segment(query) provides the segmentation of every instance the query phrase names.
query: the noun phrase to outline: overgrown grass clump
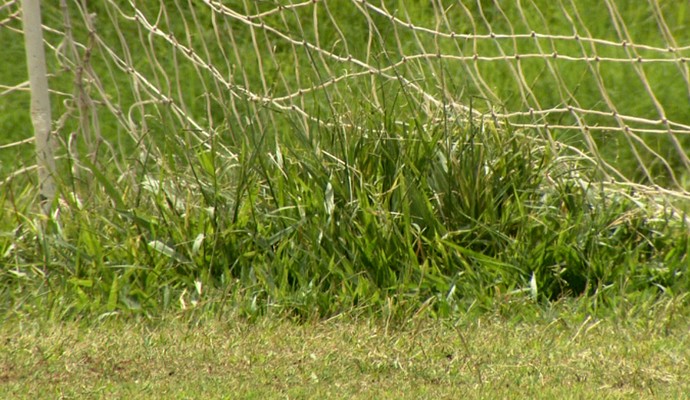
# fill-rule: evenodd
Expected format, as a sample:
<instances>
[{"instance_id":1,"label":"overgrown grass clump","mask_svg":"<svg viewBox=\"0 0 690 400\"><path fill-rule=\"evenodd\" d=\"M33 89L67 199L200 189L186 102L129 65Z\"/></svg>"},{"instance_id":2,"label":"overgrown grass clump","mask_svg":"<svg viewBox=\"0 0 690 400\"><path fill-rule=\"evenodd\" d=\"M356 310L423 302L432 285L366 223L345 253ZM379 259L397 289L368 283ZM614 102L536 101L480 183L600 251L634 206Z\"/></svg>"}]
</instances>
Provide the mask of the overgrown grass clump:
<instances>
[{"instance_id":1,"label":"overgrown grass clump","mask_svg":"<svg viewBox=\"0 0 690 400\"><path fill-rule=\"evenodd\" d=\"M624 176L646 182L641 164L661 183L671 170L686 173L669 136L642 137L651 152L631 147L630 136L604 131L592 141L602 150L593 155L578 132L511 130L504 121L445 114L447 101L478 106L474 111L549 109L569 104L602 112L579 122L558 113L527 123L595 126L609 118L608 103L615 104L618 113L657 120L659 103L670 120L685 122L683 77L668 62L644 62L644 80L635 64L573 62L565 58L510 58L511 54L557 54L628 58L627 46L598 45L586 50L577 39L463 40L413 30L353 2L337 0L264 15L261 20L294 40L221 16L212 7L128 7L105 3L89 4L87 14L98 16L95 41L74 5L72 35L81 44L71 56L59 52L48 58L58 141L72 148L59 151L61 192L50 219L36 214L36 183L20 170L34 163L30 145L7 147L0 155L0 266L0 298L4 313L49 313L59 318L87 314L133 313L154 314L172 308L223 312L226 304L249 316L275 312L304 317L323 317L354 309L405 313L425 309L440 317L471 309L483 310L512 299L542 303L575 296L599 305L639 297L675 296L686 292L689 238L685 215L662 199L607 181L600 175L605 161ZM559 5L537 1L498 7L467 5L442 10L410 2L388 10L402 21L443 32L572 34L618 42L625 39L611 30L611 12L594 13L587 20L569 17L600 4ZM620 3L621 20L638 44L670 46L656 31L663 25L679 44L688 36L680 9L662 25L643 8ZM13 67L0 70L0 83L18 87L26 79L19 20L13 16L0 31ZM0 120L12 142L26 139L28 94L17 89L3 93ZM45 5L46 41L63 50L64 9ZM91 109L77 112L76 71L93 71L85 81ZM426 54L508 58L495 61L413 58ZM274 3L243 4L244 15L274 10ZM317 44L338 57L327 57L298 42ZM212 133L208 137L188 130L190 121ZM143 21L155 22L164 35L152 35ZM140 53L127 65L112 61L121 49L123 60ZM444 103L430 108L427 95ZM580 151L553 140L566 140ZM525 97L526 83L535 96ZM103 135L89 140L87 131Z\"/></svg>"},{"instance_id":2,"label":"overgrown grass clump","mask_svg":"<svg viewBox=\"0 0 690 400\"><path fill-rule=\"evenodd\" d=\"M380 118L361 117L356 127L327 121L312 126L308 134L298 126L273 133L219 131L202 147L179 131L163 143L150 143L145 151L65 179L54 219L43 221L34 213L35 190L22 177L9 182L3 191L0 288L5 312L30 313L42 308L59 317L95 313L155 313L174 307L222 311L227 304L251 316L275 311L300 317L327 316L353 309L417 310L427 308L440 317L472 308L490 308L496 300L514 299L542 302L569 296L588 296L606 302L628 295L656 296L686 291L689 236L682 216L644 196L599 182L590 161L560 146L502 126L500 122L444 118L431 124L413 120L399 125L385 115ZM124 172L114 165L128 165Z\"/></svg>"}]
</instances>

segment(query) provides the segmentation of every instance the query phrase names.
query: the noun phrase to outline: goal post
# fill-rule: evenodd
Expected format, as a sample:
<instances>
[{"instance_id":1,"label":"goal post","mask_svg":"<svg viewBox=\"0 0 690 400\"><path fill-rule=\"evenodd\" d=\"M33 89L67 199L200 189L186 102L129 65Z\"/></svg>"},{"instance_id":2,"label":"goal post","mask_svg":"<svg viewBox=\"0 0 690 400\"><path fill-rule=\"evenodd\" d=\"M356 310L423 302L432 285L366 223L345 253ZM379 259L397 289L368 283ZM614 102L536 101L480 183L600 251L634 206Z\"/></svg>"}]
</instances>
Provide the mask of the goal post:
<instances>
[{"instance_id":1,"label":"goal post","mask_svg":"<svg viewBox=\"0 0 690 400\"><path fill-rule=\"evenodd\" d=\"M40 0L22 0L22 16L28 73L31 93L31 118L34 131L40 207L45 214L49 214L56 193L55 175L56 169L54 155L54 147L57 142L51 136L52 117L43 39Z\"/></svg>"}]
</instances>

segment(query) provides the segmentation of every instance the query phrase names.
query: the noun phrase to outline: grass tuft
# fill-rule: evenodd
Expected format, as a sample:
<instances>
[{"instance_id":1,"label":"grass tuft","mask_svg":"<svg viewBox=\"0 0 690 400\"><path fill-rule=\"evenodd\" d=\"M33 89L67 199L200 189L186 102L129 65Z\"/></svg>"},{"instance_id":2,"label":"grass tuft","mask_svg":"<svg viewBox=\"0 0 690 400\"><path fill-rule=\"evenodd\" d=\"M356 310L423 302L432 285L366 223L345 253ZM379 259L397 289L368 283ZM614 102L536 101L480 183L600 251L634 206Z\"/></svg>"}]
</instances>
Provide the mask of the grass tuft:
<instances>
[{"instance_id":1,"label":"grass tuft","mask_svg":"<svg viewBox=\"0 0 690 400\"><path fill-rule=\"evenodd\" d=\"M50 308L59 317L87 314L130 313L156 314L165 309L204 307L221 312L223 302L230 301L248 316L277 312L299 318L326 317L354 309L372 309L407 315L423 308L441 316L511 298L540 302L571 296L607 297L606 293L681 293L687 286L685 268L689 243L686 225L678 214L641 195L597 182L593 164L565 147L556 147L524 132L507 129L498 121L445 119L431 124L397 124L383 117L361 121L359 130L343 125L314 125L308 131L256 132L237 141L219 131L209 149L184 139L168 140L158 147L151 143L147 152L93 171L96 183L63 187L58 215L44 232L38 218L26 207L33 193L13 180L4 193L2 256L7 311L30 314L37 306ZM129 165L126 171L116 170L118 164Z\"/></svg>"}]
</instances>

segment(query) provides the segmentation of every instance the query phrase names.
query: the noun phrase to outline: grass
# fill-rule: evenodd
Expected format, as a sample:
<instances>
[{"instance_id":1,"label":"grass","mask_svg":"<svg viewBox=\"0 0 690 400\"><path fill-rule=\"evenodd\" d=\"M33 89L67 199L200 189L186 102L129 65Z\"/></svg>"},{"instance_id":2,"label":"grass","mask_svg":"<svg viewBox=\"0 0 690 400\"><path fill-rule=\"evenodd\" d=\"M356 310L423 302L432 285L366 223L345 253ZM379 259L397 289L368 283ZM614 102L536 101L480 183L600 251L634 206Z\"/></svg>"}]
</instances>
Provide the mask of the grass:
<instances>
[{"instance_id":1,"label":"grass","mask_svg":"<svg viewBox=\"0 0 690 400\"><path fill-rule=\"evenodd\" d=\"M369 135L356 135L343 129L313 128L319 136L281 137L281 162L259 142L248 142L228 149L241 156L236 162L218 161L218 153L171 141L141 163L133 163L117 182L108 179L116 170L102 172L82 191L63 195L62 214L43 235L32 220L28 198L7 197L3 220L8 222L5 245L7 311L23 313L26 306L45 301L40 307L56 307L66 315L112 312L155 313L172 305L182 291L203 294L200 287L221 288L251 304L247 312L254 315L274 306L307 318L314 313L327 317L353 308L377 306L391 299L402 304L430 302L439 316L448 316L478 300L489 307L493 299L506 293L546 302L570 295L617 296L631 292L682 293L688 282L684 275L689 234L680 215L644 197L606 186L586 183L594 171L584 159L553 151L551 147L515 132L498 131L491 123L463 126L455 121L450 129L414 130L390 124L385 130L372 125Z\"/></svg>"},{"instance_id":2,"label":"grass","mask_svg":"<svg viewBox=\"0 0 690 400\"><path fill-rule=\"evenodd\" d=\"M251 101L240 89L280 96L324 82L341 64L252 29L213 20L208 7L182 11L170 4L158 25L219 71L185 59L180 51L116 13L112 5L98 3L99 46L92 43L90 95L99 100L80 114L72 105L73 80L69 56L51 57L56 116L62 116L57 136L67 145L72 133L101 132L104 141L78 136L76 147L60 151L60 192L51 218L37 214L34 175L10 175L31 158L29 146L0 150L3 177L0 198L0 285L1 342L0 394L12 397L30 385L33 395L165 397L169 395L255 397L263 396L438 397L579 397L677 397L684 393L687 270L690 240L683 199L672 202L653 187L605 180L598 156L616 160L618 170L635 170L638 166L613 139L599 156L584 151L580 139L556 141L574 133L512 129L488 113L490 107L524 107L509 64L475 66L494 89L490 96L467 75L454 73L457 64L426 59L407 63L391 73L411 79L408 83L381 75L345 79L278 104ZM438 48L446 53L471 51L460 43L419 35L372 15L370 30L355 28L368 20L354 2L319 3L317 27L305 8L264 19L289 33L382 68L403 55ZM562 82L525 60L525 77L549 108L560 101L548 87L577 88L579 104L598 108L601 98L582 65L557 60ZM507 5L508 18L493 8L476 30L538 27L559 35L572 26L555 11L549 17L521 16ZM107 55L106 47L125 58L127 52L146 55L131 59L131 65L207 132L180 118L182 112L161 103L142 81L135 85ZM662 89L665 64L649 64L648 79L661 104L682 107L683 85ZM19 133L29 117L11 101L27 101L26 92L13 92L0 97L1 123ZM409 84L413 81L438 99L452 98L486 114L476 119L441 107L433 111ZM655 21L622 3L623 16L638 41L653 44ZM422 25L440 23L434 10L399 6L396 16L408 14ZM620 111L647 107L639 97L610 92ZM0 30L12 58L21 53L10 19ZM0 73L0 82L16 84L24 74L20 60ZM609 83L628 81L632 70L601 68ZM679 42L687 34L679 15L668 24ZM45 24L60 27L60 10L46 6ZM511 50L489 42L478 45L484 55ZM598 14L589 28L597 36L609 22ZM583 50L566 41L553 44L560 53ZM74 37L86 44L89 30L75 23ZM447 12L460 24L469 23L458 6ZM335 27L330 15L345 10L349 19ZM56 45L63 37L51 30L47 42ZM158 9L141 12L155 21ZM307 111L312 119L290 109L294 106ZM235 55L220 45L231 41ZM234 95L219 80L228 79ZM265 2L242 7L270 7Z\"/></svg>"},{"instance_id":3,"label":"grass","mask_svg":"<svg viewBox=\"0 0 690 400\"><path fill-rule=\"evenodd\" d=\"M520 321L513 315L460 316L451 320L434 320L422 315L401 325L352 316L297 324L283 319L265 318L253 323L234 317L190 322L188 316L169 314L157 322L108 319L97 322L71 322L7 320L0 330L0 395L6 398L111 397L148 398L271 398L286 397L309 398L455 398L486 399L507 397L601 399L686 398L688 389L688 325L682 318L668 326L667 318L673 315L662 307L650 314L616 322L616 315L601 320L563 302L550 309L546 315L524 319L534 304L513 305L524 318Z\"/></svg>"},{"instance_id":4,"label":"grass","mask_svg":"<svg viewBox=\"0 0 690 400\"><path fill-rule=\"evenodd\" d=\"M490 308L493 299L509 294L546 302L569 296L616 296L639 292L673 296L685 290L688 235L680 205L647 194L645 189L604 182L598 158L530 130L515 130L488 116L474 119L446 110L430 113L412 86L379 74L360 80L345 79L286 103L263 105L228 94L217 81L229 73L232 87L280 96L324 81L336 66L311 48L305 58L292 45L267 47L271 38L215 22L207 6L186 11L171 8L159 27L170 30L177 45L192 49L187 56L205 58L216 70L190 62L167 41L146 45L141 24L127 37L117 35L129 21L110 6L100 5L110 24L99 29L99 47L90 41L85 25L73 23L72 35L92 47L92 52L57 53L50 66L68 68L50 80L55 91L55 115L61 115L58 136L66 144L71 141L69 131L103 133L103 139L83 137L61 154L59 216L46 224L34 214L35 193L31 175L4 180L1 249L6 310L20 312L35 301L64 316L107 312L156 313L171 306L181 293L202 293L198 288L230 288L227 295L245 299L250 315L277 306L289 313L330 316L352 308L378 306L392 299L403 304L430 304L443 317L478 301ZM348 40L364 39L360 30L339 30L330 5L322 5L315 17L301 7L288 14L267 16L265 22L313 42L336 41L331 53L345 55ZM365 48L352 48L352 56L373 65L384 64L402 55L439 46L445 54L453 50L380 20L369 31L376 38ZM435 78L416 82L440 99L467 87L470 107L479 92L453 79L449 64L426 62L401 66L398 73L409 78L419 75ZM143 100L152 93L130 82L106 49L127 58L130 52L147 56L131 59L133 68L209 131L205 135L178 120L181 111ZM75 112L71 63L88 56L87 65L102 105ZM440 18L429 10L399 8L397 14L418 18L421 23ZM495 10L475 19L510 30L503 14ZM230 55L213 36L224 31L243 57ZM623 7L631 28L657 24ZM62 23L61 10L47 7L44 18L49 26ZM14 83L22 74L19 60L1 79ZM508 87L512 79L498 69L485 74ZM1 35L15 38L17 20L8 19ZM4 122L18 127L26 114L8 113ZM309 111L312 119L278 108L282 104ZM368 13L349 3L331 4L353 9L360 18ZM222 70L234 59L242 74ZM513 22L528 27L537 22L523 16ZM2 99L26 98L24 92L11 92ZM560 20L548 25L557 34L564 29ZM680 95L659 91L659 102ZM17 40L10 40L10 54L18 55ZM674 21L668 22L672 33L681 36ZM412 47L400 47L392 42L396 37ZM315 18L324 24L304 29ZM60 34L48 30L48 43ZM596 100L583 93L582 104ZM141 19L154 11L142 8ZM296 70L289 78L286 65Z\"/></svg>"},{"instance_id":5,"label":"grass","mask_svg":"<svg viewBox=\"0 0 690 400\"><path fill-rule=\"evenodd\" d=\"M669 120L687 124L687 92L682 67L676 68L673 63L644 63L643 68L629 63L602 63L595 69L586 63L563 60L524 59L520 61L472 62L423 58L409 61L393 72L415 83L437 99L454 100L466 105L473 101L478 111L544 109L570 104L608 113L606 96L619 113L656 120L661 118L646 86L650 89ZM574 56L629 57L626 48L601 44L587 45L570 40L456 40L408 30L371 11L366 13L351 1L340 0L320 4L315 15L310 6L264 17L264 22L296 39L318 44L341 57L351 56L375 67L384 67L409 55L440 53L455 56L470 56L476 53L488 57L526 53L560 54ZM387 10L402 20L448 32L485 34L535 31L544 34L601 38L618 44L624 40L662 47L671 45L663 37L666 31L680 46L688 41L688 16L684 6L661 1L658 15L630 0L617 0L618 23L625 26L631 37L620 36L613 28L610 14L596 1L580 0L569 4L535 1L477 9L476 5L444 4L428 5L386 2ZM329 77L342 75L344 67L352 74L366 72L361 66L339 63L290 44L286 39L213 18L208 6L183 10L169 3L165 17L158 17L159 8L140 8L142 16L176 38L233 85L240 86L261 95L283 96L328 81ZM211 70L199 67L172 49L169 43L157 36L149 46L145 30L118 14L113 6L93 4L89 11L98 14L97 29L101 42L121 58L133 53L145 56L132 58L131 65L162 92L184 106L186 113L206 127L237 126L240 135L257 114L257 106L231 97ZM162 120L167 130L189 129L159 107L137 101L152 95L130 83L130 78L108 55L104 48L93 49L88 63L106 95L100 101L112 101L115 107L139 122L137 127L127 127L103 106L95 108L101 130L119 150L129 153L143 133L165 135L148 126ZM322 119L346 117L359 111L357 103L380 102L382 96L392 97L400 90L397 84L360 78L344 79L322 91L281 103L285 106L299 106ZM639 171L635 150L659 184L669 184L669 172L660 159L619 132L605 131L593 135L602 157L629 178L650 180ZM50 83L54 91L54 117L70 112L65 102L73 91L73 74L64 70L74 57L84 57L84 49L74 55L49 51L49 69L55 72ZM20 29L20 20L11 18L0 32L7 47L3 50L16 67L0 71L0 82L11 86L26 80L22 42L10 28ZM668 161L681 180L685 173L678 153L667 135L641 134L646 143ZM0 115L0 125L13 141L31 136L28 114L13 112ZM416 94L397 106L396 120L404 121L425 111L423 101ZM86 28L77 20L78 8L74 4L70 10L74 40L90 44ZM263 12L275 8L272 2L236 2L232 5L245 12ZM277 130L290 129L290 120L281 112L273 112L263 125ZM556 113L545 119L517 121L531 123L574 124L574 116ZM44 18L48 26L62 27L63 16L57 7L45 7ZM5 94L0 106L28 104L26 92ZM583 119L589 125L616 124L609 116L589 115ZM584 146L578 133L555 131L556 137ZM76 118L67 118L61 132L63 137L80 128ZM10 152L1 152L0 158L8 173L13 160ZM56 47L64 37L50 30L45 38ZM663 58L676 55L639 50L639 56ZM27 164L31 162L30 145L20 152ZM596 80L603 80L605 96ZM132 15L134 11L123 7L124 14ZM665 17L662 24L655 16Z\"/></svg>"},{"instance_id":6,"label":"grass","mask_svg":"<svg viewBox=\"0 0 690 400\"><path fill-rule=\"evenodd\" d=\"M314 119L226 95L212 70L172 57L170 45L147 48L134 36L124 43L116 31L128 21L103 4L111 24L101 30L103 45L124 52L139 52L157 63L132 60L137 71L183 106L190 117L204 122L210 131L202 143L198 131L180 123L171 107L130 103L151 93L136 89L99 47L89 60L96 86L106 94L100 101L117 103L82 111L100 122L86 124L64 103L55 101L63 141L68 129L103 129L106 146L90 147L87 138L61 156L59 216L46 224L34 214L35 193L31 175L5 180L2 196L2 279L5 311L32 314L34 304L63 317L107 313L156 314L175 305L182 294L194 293L195 301L204 301L202 288L221 288L251 316L276 307L306 319L314 314L329 317L354 308L379 307L391 300L405 309L430 303L437 316L450 316L471 304L491 310L494 300L508 295L546 302L569 296L617 297L639 292L673 297L687 288L686 268L689 239L683 215L666 201L638 189L603 181L597 159L531 130L515 130L490 117L468 118L450 111L428 114L414 89L380 75L355 81L349 79L290 102L313 113ZM270 39L253 37L251 31L201 27L212 17L209 8L185 12L177 10L161 21L161 29L170 28L180 44L193 49L219 68L233 58L223 49L205 50L220 43L211 37L221 30L248 56L235 59L244 70L233 84L259 92L269 75L275 78L274 96L321 81L334 67L315 53L303 58L291 47L263 49ZM413 49L393 49L392 37L372 28L380 37L368 49L385 51L376 57L353 50L353 55L375 65ZM335 30L331 9L323 5L322 26L302 33L311 42L362 34ZM464 85L439 76L451 66L422 63L418 69L398 71L434 77L450 92ZM272 15L265 21L294 34L309 17L300 8L283 21ZM51 80L57 98L69 98L70 74L62 72ZM49 6L44 17L48 24L58 24L63 15ZM88 40L86 27L73 24L75 40ZM112 107L123 110L138 123L118 121ZM421 51L433 45L426 38L410 39ZM290 78L285 75L284 62L300 71ZM423 21L429 10L408 10ZM18 76L19 68L5 71L10 82ZM69 67L70 57L62 54L56 60ZM200 35L182 40L194 27ZM19 110L6 120L23 118ZM202 98L205 91L209 102L187 100ZM7 28L2 35L17 35Z\"/></svg>"}]
</instances>

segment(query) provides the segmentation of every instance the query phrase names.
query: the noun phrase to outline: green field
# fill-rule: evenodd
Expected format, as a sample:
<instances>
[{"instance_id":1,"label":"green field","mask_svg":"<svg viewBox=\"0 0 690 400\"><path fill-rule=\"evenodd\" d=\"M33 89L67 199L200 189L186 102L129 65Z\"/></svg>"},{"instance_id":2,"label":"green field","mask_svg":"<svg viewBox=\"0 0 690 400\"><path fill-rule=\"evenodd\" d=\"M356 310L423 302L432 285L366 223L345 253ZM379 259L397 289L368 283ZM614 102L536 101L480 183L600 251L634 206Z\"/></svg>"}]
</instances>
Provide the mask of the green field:
<instances>
[{"instance_id":1,"label":"green field","mask_svg":"<svg viewBox=\"0 0 690 400\"><path fill-rule=\"evenodd\" d=\"M539 317L524 317L536 307L523 303L510 311L523 315L522 319L500 313L435 321L422 316L398 325L379 318L344 317L296 324L281 318L266 318L254 322L233 318L189 321L188 316L167 314L162 320L128 321L113 320L63 323L9 320L0 329L0 394L5 398L27 399L128 397L134 399L167 398L325 398L384 399L453 398L617 399L688 398L688 324L672 322L669 313L658 310L644 314L609 314L604 318L595 318L581 310L562 304Z\"/></svg>"},{"instance_id":2,"label":"green field","mask_svg":"<svg viewBox=\"0 0 690 400\"><path fill-rule=\"evenodd\" d=\"M616 130L596 136L597 155L577 130L516 129L488 116L491 110L551 109L568 98L587 110L607 109L589 64L564 60L525 59L519 66L535 97L523 96L515 77L516 62L472 62L421 57L387 70L400 56L427 53L493 55L534 52L625 57L626 49L599 44L587 50L573 40L509 41L449 40L406 28L351 1L333 0L266 15L252 29L249 21L228 23L203 4L185 7L168 0L129 19L130 9L104 2L92 5L98 41L92 42L76 5L69 6L76 52L63 42L63 14L57 6L43 5L54 117L57 127L60 192L51 219L38 213L35 175L16 171L34 164L31 143L0 149L0 344L0 398L106 397L165 398L351 397L356 398L681 398L687 391L688 274L690 235L683 210L690 209L684 196L666 197L648 183L652 177L675 193L688 175L669 135L641 135L642 148ZM571 35L573 30L616 43L609 13L585 13L599 2L581 0L559 6L537 1L518 7L458 3L385 2L397 18L439 30L482 34L537 31L549 35ZM644 81L633 63L602 63L596 75L605 78L608 100L623 114L655 120L659 103L671 121L690 125L683 69L658 60L643 65ZM664 26L635 1L615 1L632 41L662 48L671 35L680 47L690 42L687 9L670 1L658 2ZM14 90L0 94L2 145L31 137L28 91ZM8 18L0 28L0 43L11 68L0 68L0 83L11 88L27 79L19 19ZM272 12L274 2L225 2L243 13ZM327 50L328 55L260 28L267 26ZM443 106L449 101L467 105L485 117L471 117ZM75 82L75 60L85 63L90 79ZM615 169L639 185L604 179ZM155 21L165 36L152 35L140 20ZM574 124L574 116L554 115L548 123ZM588 115L587 125L606 124L608 115ZM78 107L80 83L92 102ZM125 71L112 54L120 56L131 70ZM369 74L363 64L387 72ZM421 92L442 102L436 107ZM640 57L660 57L651 49Z\"/></svg>"}]
</instances>

